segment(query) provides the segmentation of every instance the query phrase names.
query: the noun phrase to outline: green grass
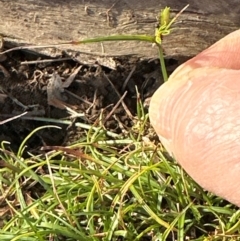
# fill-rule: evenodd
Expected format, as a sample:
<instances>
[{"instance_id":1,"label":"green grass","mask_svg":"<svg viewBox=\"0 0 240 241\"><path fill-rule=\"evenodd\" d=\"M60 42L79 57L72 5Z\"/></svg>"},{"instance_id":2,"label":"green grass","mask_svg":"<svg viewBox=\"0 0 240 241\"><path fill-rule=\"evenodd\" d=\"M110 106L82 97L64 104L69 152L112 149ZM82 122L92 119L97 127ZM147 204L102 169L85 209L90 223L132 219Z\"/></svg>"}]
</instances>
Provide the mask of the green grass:
<instances>
[{"instance_id":1,"label":"green grass","mask_svg":"<svg viewBox=\"0 0 240 241\"><path fill-rule=\"evenodd\" d=\"M0 227L0 241L14 240L35 241L55 240L104 241L171 240L240 240L239 227L240 212L236 207L217 197L203 190L179 167L175 161L168 157L160 143L153 141L154 132L150 125L141 103L138 102L137 115L131 128L126 128L124 134L119 134L108 132L100 125L83 129L81 139L67 147L46 147L39 156L26 153L25 149L30 137L43 128L55 128L51 126L47 126L36 129L23 141L16 154L7 150L9 143L2 142L0 152L1 163L0 176Z\"/></svg>"}]
</instances>

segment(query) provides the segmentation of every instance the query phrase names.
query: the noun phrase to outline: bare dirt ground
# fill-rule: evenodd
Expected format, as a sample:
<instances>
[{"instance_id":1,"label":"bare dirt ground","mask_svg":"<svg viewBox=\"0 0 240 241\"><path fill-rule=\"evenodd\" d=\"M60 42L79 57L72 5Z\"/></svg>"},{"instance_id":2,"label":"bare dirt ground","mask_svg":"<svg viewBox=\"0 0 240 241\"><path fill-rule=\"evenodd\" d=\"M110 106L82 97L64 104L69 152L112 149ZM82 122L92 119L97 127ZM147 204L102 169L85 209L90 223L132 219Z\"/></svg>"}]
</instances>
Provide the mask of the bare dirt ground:
<instances>
[{"instance_id":1,"label":"bare dirt ground","mask_svg":"<svg viewBox=\"0 0 240 241\"><path fill-rule=\"evenodd\" d=\"M102 112L104 125L106 129L117 133L121 132L121 125L131 129L132 122L132 118L136 113L136 86L140 94L142 101L146 101L160 85L162 81L158 60L146 61L142 61L133 58L129 59L116 59L117 67L115 70L100 66L98 63L91 65L84 65L72 59L64 60L57 59L58 61L32 52L24 51L14 51L1 58L0 65L0 84L1 88L0 103L0 122L27 111L28 120L19 118L0 125L0 142L9 140L11 149L16 151L23 139L34 129L39 126L45 125L50 123L33 120L33 116L59 119L64 118L72 120L72 124L80 119L69 117L73 116L66 110L66 106L78 113L82 113L86 116L79 121L92 125L96 122ZM36 134L28 144L28 150L33 151L44 145L65 145L77 139L81 134L81 130L73 125L69 126L63 125L61 131L53 129L46 129ZM69 77L72 79L69 87L63 89L53 98L49 97L50 82L55 75L60 78L61 83L69 81ZM169 72L173 71L178 64L177 60L169 59L167 62ZM126 94L122 102L117 107L116 105L124 94ZM47 60L52 62L43 62Z\"/></svg>"}]
</instances>

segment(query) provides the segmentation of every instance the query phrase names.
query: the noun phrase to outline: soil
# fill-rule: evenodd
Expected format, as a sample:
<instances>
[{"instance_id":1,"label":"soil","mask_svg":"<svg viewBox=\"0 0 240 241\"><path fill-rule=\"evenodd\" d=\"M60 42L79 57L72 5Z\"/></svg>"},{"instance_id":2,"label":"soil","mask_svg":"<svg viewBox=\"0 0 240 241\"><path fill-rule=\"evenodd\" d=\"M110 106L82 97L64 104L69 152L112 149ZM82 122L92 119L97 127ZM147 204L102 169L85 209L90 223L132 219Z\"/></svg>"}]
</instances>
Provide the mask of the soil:
<instances>
[{"instance_id":1,"label":"soil","mask_svg":"<svg viewBox=\"0 0 240 241\"><path fill-rule=\"evenodd\" d=\"M121 132L120 123L127 128L131 128L133 117L136 113L136 86L140 94L142 100L146 105L146 111L148 106L147 101L162 82L162 79L158 60L144 61L134 58L128 58L114 59L117 64L116 70L100 66L97 62L93 65L84 65L75 60L71 59L63 60L59 59L52 59L46 56L41 56L37 53L19 50L9 53L0 60L0 85L1 89L0 100L0 122L13 117L28 110L28 114L24 116L0 125L0 142L7 141L11 143L9 146L15 152L20 144L27 135L38 126L46 125L53 123L35 121L33 117L41 117L59 119L65 118L73 121L79 121L93 125L102 113L104 119L108 116L107 120L103 121L106 129L119 133ZM44 129L33 136L27 144L28 148L31 152L38 150L42 145L66 145L79 138L83 133L81 129L77 128L73 125L62 125L61 132L57 129ZM64 88L64 92L61 93L61 105L49 103L47 90L51 79L54 74L60 76L63 83L78 69L79 68L74 79L68 88ZM72 110L78 113L84 113L84 119L78 118L72 118L68 111L62 107L67 106ZM166 61L169 73L175 69L178 64L177 60L170 59ZM125 92L127 90L127 94L124 99L125 107L121 104L116 108L116 104ZM45 63L46 60L53 61ZM123 85L128 80L126 86ZM29 61L35 61L33 64Z\"/></svg>"}]
</instances>

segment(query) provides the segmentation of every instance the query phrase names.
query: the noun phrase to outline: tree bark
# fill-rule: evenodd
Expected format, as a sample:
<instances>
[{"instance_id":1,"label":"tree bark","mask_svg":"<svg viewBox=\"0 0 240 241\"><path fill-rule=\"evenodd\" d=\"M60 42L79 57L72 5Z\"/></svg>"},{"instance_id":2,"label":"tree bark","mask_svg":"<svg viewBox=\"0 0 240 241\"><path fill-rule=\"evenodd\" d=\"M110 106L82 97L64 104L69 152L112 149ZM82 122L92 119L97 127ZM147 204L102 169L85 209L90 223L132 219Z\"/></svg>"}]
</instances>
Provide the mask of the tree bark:
<instances>
[{"instance_id":1,"label":"tree bark","mask_svg":"<svg viewBox=\"0 0 240 241\"><path fill-rule=\"evenodd\" d=\"M99 36L103 36L121 34L143 34L154 35L156 18L159 14L160 10L166 6L170 6L172 10L171 16L175 15L185 6L190 2L190 5L178 19L171 34L163 39L163 45L166 57L189 57L198 53L225 35L235 30L239 27L240 13L240 5L238 0L220 0L216 1L202 0L193 0L189 1L183 0L91 0L17 0L0 0L0 14L1 18L0 27L0 35L4 36L6 44L10 46L29 45L42 45L59 43L72 40L79 40ZM87 62L95 61L102 57L111 56L120 56L133 55L144 58L156 58L159 52L150 43L130 41L121 41L119 42L106 42L100 43L64 46L57 48L46 48L41 50L42 53L52 56L58 55L63 50L67 50L71 53L80 53L80 58Z\"/></svg>"}]
</instances>

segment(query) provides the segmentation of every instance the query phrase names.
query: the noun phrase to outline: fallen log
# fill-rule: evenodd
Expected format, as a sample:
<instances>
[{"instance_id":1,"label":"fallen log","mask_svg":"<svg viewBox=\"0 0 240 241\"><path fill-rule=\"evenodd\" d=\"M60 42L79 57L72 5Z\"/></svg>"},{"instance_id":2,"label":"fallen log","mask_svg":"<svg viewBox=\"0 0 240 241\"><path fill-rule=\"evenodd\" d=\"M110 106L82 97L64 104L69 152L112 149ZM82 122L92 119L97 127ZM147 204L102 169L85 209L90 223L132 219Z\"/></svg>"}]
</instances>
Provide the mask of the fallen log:
<instances>
[{"instance_id":1,"label":"fallen log","mask_svg":"<svg viewBox=\"0 0 240 241\"><path fill-rule=\"evenodd\" d=\"M33 0L0 0L0 15L1 19L0 30L0 35L4 37L6 46L37 45L42 45L59 43L72 40L76 40L90 38L98 36L103 36L125 34L144 34L153 35L160 10L166 6L170 6L172 10L172 16L176 15L181 9L189 3L188 1L168 0L96 0L89 1L71 0L67 1L63 0L54 0L50 1L46 0L37 1ZM219 0L215 2L192 0L190 5L178 19L171 34L164 39L163 44L166 57L172 57L176 58L193 56L200 52L225 35L239 28L240 5L238 0L233 0L230 2L226 0ZM39 50L35 50L50 56L56 56L65 51L72 54L80 53L80 58L83 62L90 63L101 60L102 57L111 61L111 56L130 56L134 55L141 58L157 58L157 49L152 47L150 43L130 41L121 41L119 42L109 42L89 44L64 46L56 48L46 48Z\"/></svg>"}]
</instances>

